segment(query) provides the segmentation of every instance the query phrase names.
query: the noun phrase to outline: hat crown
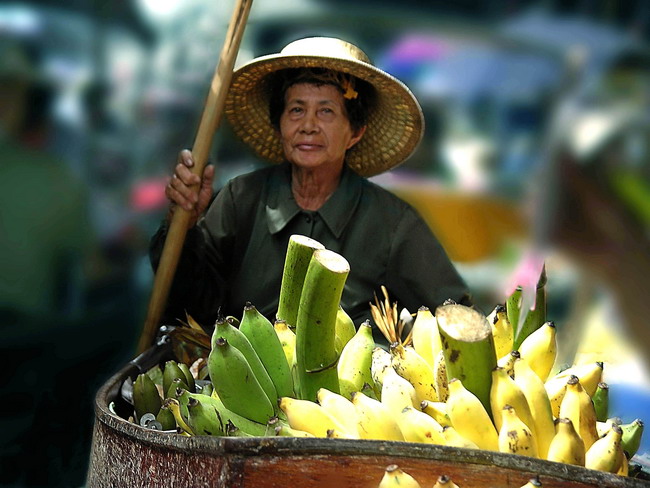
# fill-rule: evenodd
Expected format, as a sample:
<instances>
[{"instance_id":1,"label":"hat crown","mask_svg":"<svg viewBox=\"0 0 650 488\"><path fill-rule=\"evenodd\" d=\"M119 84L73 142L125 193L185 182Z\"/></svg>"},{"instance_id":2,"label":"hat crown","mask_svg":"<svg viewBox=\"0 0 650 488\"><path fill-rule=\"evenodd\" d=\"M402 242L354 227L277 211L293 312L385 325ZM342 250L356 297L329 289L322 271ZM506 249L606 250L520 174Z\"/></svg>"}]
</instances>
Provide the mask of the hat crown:
<instances>
[{"instance_id":1,"label":"hat crown","mask_svg":"<svg viewBox=\"0 0 650 488\"><path fill-rule=\"evenodd\" d=\"M290 43L282 49L281 54L287 56L324 56L330 58L336 58L343 59L371 64L369 57L360 49L351 43L336 38L324 37L311 37L294 41Z\"/></svg>"}]
</instances>

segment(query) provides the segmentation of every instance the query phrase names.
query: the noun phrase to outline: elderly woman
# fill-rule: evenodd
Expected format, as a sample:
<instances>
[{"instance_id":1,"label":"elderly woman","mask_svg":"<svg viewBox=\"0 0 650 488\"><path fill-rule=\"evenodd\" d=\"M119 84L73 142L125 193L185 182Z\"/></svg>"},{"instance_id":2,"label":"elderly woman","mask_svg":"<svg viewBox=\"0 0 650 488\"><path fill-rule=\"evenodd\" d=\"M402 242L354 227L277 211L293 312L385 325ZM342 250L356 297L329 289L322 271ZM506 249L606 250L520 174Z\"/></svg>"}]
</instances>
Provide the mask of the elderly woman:
<instances>
[{"instance_id":1,"label":"elderly woman","mask_svg":"<svg viewBox=\"0 0 650 488\"><path fill-rule=\"evenodd\" d=\"M384 284L392 299L413 312L423 305L433 309L447 299L468 303L468 290L429 228L412 207L364 177L379 174L403 162L417 146L423 130L422 112L415 98L401 82L371 65L365 53L347 42L331 38L311 38L294 41L277 54L257 58L234 72L225 112L235 132L262 158L275 164L232 179L212 200L213 166L207 166L201 179L189 171L193 163L190 151L182 151L166 193L171 202L171 213L177 204L194 213L194 225L189 229L170 295L166 318L183 317L185 310L205 326L211 326L218 314L240 316L247 301L271 319L275 316L288 240L293 233L308 236L348 259L351 268L342 297L342 305L357 325L370 316L369 302ZM165 222L152 241L151 258L156 267L167 228Z\"/></svg>"}]
</instances>

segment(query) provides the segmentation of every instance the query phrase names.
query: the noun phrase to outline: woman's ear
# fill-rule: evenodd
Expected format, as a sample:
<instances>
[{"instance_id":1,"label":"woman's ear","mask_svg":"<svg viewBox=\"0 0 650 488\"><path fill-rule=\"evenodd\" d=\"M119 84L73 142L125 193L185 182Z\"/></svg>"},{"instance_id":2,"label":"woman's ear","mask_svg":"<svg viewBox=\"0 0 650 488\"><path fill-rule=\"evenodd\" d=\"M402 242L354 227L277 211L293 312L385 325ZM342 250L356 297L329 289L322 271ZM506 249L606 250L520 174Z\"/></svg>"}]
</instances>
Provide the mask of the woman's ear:
<instances>
[{"instance_id":1,"label":"woman's ear","mask_svg":"<svg viewBox=\"0 0 650 488\"><path fill-rule=\"evenodd\" d=\"M365 133L367 126L362 126L357 132L353 134L348 144L346 149L349 149L359 142Z\"/></svg>"}]
</instances>

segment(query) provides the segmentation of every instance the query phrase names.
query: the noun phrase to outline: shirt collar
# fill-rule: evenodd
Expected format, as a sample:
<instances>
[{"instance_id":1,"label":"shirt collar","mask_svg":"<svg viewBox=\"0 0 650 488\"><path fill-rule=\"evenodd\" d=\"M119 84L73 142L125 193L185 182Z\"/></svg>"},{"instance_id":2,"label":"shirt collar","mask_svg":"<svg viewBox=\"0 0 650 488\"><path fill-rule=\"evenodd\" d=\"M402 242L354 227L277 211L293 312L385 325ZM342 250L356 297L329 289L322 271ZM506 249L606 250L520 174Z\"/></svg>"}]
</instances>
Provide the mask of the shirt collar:
<instances>
[{"instance_id":1,"label":"shirt collar","mask_svg":"<svg viewBox=\"0 0 650 488\"><path fill-rule=\"evenodd\" d=\"M336 190L320 209L316 212L323 220L335 237L339 238L352 216L361 196L363 178L344 165L340 183ZM285 163L281 165L278 171L274 172L269 181L269 194L267 199L266 212L267 225L271 234L275 234L283 229L301 210L296 203L291 191L291 166Z\"/></svg>"}]
</instances>

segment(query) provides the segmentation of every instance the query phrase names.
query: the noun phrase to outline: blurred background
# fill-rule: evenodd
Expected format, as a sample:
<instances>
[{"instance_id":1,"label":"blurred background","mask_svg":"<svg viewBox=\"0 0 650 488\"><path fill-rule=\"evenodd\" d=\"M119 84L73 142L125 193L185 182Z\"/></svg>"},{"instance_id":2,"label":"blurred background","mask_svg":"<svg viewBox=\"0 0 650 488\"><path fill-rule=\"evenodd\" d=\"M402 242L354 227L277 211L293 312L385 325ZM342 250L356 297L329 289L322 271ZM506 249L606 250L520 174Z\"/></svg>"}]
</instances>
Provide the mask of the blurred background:
<instances>
[{"instance_id":1,"label":"blurred background","mask_svg":"<svg viewBox=\"0 0 650 488\"><path fill-rule=\"evenodd\" d=\"M473 292L477 307L487 314L503 300L512 276L530 249L543 250L546 261L548 316L558 327L561 363L605 361L613 412L625 422L650 419L647 315L650 311L649 252L650 192L648 138L650 3L640 0L491 0L482 2L429 0L254 0L237 64L277 51L293 39L315 35L339 36L361 47L376 65L404 81L421 101L426 121L425 137L414 156L397 169L373 179L415 205L442 242ZM191 146L234 5L234 1L174 0L34 0L0 3L0 352L6 372L0 377L2 458L0 481L5 486L82 486L85 480L94 418L92 401L97 388L134 356L153 281L147 255L148 241L166 213L164 188L180 149ZM261 165L232 134L225 120L214 139L211 160L217 164L217 188L230 178ZM648 444L636 459L649 466Z\"/></svg>"}]
</instances>

